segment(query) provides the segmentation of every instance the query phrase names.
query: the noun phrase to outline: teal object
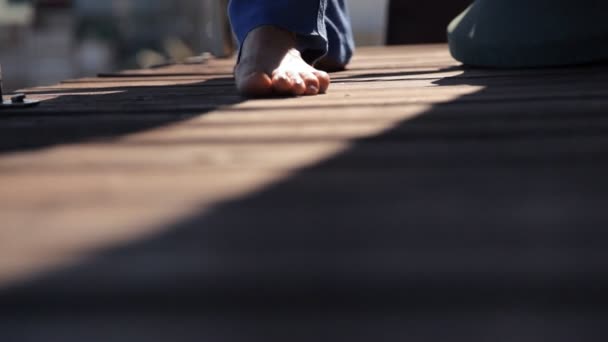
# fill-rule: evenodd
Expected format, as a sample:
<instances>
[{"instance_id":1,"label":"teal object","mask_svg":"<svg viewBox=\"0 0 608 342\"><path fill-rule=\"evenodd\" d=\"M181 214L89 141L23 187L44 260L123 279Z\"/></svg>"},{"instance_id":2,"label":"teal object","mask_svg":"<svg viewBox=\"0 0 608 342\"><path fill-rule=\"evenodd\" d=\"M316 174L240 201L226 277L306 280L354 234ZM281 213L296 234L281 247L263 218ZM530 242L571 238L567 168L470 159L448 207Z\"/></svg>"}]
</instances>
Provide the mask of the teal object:
<instances>
[{"instance_id":1,"label":"teal object","mask_svg":"<svg viewBox=\"0 0 608 342\"><path fill-rule=\"evenodd\" d=\"M542 67L584 64L608 59L608 0L477 0L461 14L451 22L448 28L448 37L450 50L454 58L467 65L489 67L515 68L524 67Z\"/></svg>"}]
</instances>

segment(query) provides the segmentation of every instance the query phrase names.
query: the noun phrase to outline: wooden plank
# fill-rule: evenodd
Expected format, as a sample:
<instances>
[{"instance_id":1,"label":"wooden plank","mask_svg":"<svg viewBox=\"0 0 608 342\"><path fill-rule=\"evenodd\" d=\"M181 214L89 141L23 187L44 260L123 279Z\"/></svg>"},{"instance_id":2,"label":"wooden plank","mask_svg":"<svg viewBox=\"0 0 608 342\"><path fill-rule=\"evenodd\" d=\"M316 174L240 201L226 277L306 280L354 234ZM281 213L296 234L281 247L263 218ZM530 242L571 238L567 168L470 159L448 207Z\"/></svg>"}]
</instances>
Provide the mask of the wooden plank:
<instances>
[{"instance_id":1,"label":"wooden plank","mask_svg":"<svg viewBox=\"0 0 608 342\"><path fill-rule=\"evenodd\" d=\"M391 332L406 340L444 340L446 336L499 339L538 340L538 316L543 318L542 336L553 341L570 341L605 319L606 253L608 142L608 69L605 65L531 70L467 70L451 59L444 45L425 46L364 48L359 51L350 70L334 74L331 91L324 96L246 100L236 93L231 73L233 60L212 60L203 65L181 65L111 74L27 90L32 97L45 100L39 108L18 112L3 112L0 121L0 317L2 340L37 341L40 333L64 340L176 339L177 331L190 340L245 340L264 335L259 329L281 326L320 338L309 327L324 331L340 318L322 316L330 309L355 319L343 329L332 330L337 340L361 338L359 327L373 325L369 341ZM103 326L124 326L131 314L141 322L118 332ZM407 324L413 317L429 329L412 333L420 324ZM251 333L228 333L245 324Z\"/></svg>"}]
</instances>

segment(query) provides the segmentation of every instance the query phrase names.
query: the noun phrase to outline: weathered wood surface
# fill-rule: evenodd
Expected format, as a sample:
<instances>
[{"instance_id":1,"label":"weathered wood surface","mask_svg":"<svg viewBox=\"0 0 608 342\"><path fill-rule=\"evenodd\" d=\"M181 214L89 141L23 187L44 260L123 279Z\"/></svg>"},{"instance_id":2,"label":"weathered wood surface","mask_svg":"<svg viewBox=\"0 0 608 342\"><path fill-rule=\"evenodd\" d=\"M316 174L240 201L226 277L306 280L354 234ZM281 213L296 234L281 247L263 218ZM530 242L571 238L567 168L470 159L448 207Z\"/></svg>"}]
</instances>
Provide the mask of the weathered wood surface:
<instances>
[{"instance_id":1,"label":"weathered wood surface","mask_svg":"<svg viewBox=\"0 0 608 342\"><path fill-rule=\"evenodd\" d=\"M443 45L361 49L349 70L335 74L330 93L317 97L247 100L236 94L230 74L233 61L216 59L205 65L185 65L110 74L27 90L45 103L34 109L0 113L0 341L309 341L313 340L496 341L602 341L608 310L603 294L608 286L608 65L532 70L466 70L451 59Z\"/></svg>"}]
</instances>

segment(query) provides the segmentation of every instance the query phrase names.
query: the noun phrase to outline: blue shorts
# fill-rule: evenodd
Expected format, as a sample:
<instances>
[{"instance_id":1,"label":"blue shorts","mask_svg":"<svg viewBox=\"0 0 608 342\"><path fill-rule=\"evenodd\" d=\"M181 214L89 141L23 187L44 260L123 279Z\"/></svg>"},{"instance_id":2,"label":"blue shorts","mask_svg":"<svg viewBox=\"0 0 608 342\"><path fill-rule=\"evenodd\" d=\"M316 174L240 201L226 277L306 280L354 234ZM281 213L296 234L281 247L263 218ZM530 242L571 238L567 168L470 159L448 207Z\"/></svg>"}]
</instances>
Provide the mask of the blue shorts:
<instances>
[{"instance_id":1,"label":"blue shorts","mask_svg":"<svg viewBox=\"0 0 608 342\"><path fill-rule=\"evenodd\" d=\"M296 34L298 38L298 48L307 62L312 63L320 58L325 56L333 61L344 65L348 63L354 51L354 42L347 8L344 0L231 0L229 6L229 16L234 33L240 45L244 40L249 32L259 26L270 25L285 29Z\"/></svg>"}]
</instances>

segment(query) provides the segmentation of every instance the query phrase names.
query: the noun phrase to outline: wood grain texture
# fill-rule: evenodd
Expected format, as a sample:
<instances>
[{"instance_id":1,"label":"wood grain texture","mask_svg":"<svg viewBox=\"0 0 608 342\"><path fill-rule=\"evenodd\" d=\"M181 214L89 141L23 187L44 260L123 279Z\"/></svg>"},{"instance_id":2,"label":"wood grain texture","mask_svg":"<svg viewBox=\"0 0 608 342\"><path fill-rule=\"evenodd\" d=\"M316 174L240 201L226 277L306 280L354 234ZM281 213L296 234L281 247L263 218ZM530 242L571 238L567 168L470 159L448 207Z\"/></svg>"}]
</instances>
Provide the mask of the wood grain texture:
<instances>
[{"instance_id":1,"label":"wood grain texture","mask_svg":"<svg viewBox=\"0 0 608 342\"><path fill-rule=\"evenodd\" d=\"M316 97L247 100L236 93L231 73L233 60L211 60L201 65L179 65L106 74L23 91L44 102L36 109L0 112L0 341L309 341L313 340L500 341L604 341L608 308L604 293L608 283L608 180L608 66L600 65L524 70L489 70L464 68L451 59L444 45L361 48L348 70L334 74L330 93Z\"/></svg>"}]
</instances>

